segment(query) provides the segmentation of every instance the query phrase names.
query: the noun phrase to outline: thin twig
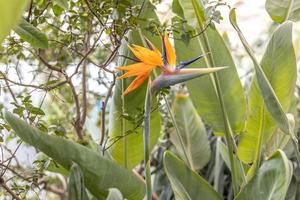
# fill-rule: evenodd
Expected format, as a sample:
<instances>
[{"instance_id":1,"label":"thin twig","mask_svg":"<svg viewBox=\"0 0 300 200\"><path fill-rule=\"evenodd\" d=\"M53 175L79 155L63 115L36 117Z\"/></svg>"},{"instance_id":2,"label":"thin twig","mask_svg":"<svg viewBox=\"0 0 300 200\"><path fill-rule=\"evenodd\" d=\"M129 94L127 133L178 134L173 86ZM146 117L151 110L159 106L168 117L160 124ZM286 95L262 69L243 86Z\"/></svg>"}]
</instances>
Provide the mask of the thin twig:
<instances>
[{"instance_id":1,"label":"thin twig","mask_svg":"<svg viewBox=\"0 0 300 200\"><path fill-rule=\"evenodd\" d=\"M30 22L30 18L32 13L33 4L33 0L31 0L30 3L30 4L27 17L26 20L28 22Z\"/></svg>"},{"instance_id":2,"label":"thin twig","mask_svg":"<svg viewBox=\"0 0 300 200\"><path fill-rule=\"evenodd\" d=\"M101 134L100 145L102 146L104 140L105 134L105 120L106 110L107 104L109 99L112 94L112 90L114 86L116 81L116 77L114 73L113 75L113 81L110 86L108 90L108 92L103 103L102 108L101 127L102 125Z\"/></svg>"},{"instance_id":3,"label":"thin twig","mask_svg":"<svg viewBox=\"0 0 300 200\"><path fill-rule=\"evenodd\" d=\"M0 179L0 185L14 198L12 199L21 200L21 198L16 195L6 184L3 178L1 176Z\"/></svg>"}]
</instances>

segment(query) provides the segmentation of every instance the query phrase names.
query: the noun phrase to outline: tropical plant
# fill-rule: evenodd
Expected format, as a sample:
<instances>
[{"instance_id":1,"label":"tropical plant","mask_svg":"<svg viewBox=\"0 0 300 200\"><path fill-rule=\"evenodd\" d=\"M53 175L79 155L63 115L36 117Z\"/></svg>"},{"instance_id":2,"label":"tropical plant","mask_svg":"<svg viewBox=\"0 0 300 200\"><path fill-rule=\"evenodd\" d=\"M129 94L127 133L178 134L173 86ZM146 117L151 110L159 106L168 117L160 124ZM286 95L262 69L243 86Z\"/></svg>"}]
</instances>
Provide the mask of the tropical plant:
<instances>
[{"instance_id":1,"label":"tropical plant","mask_svg":"<svg viewBox=\"0 0 300 200\"><path fill-rule=\"evenodd\" d=\"M236 69L241 64L230 47L230 42L220 34L216 25L222 18L219 6L231 7L222 1L190 0L172 0L172 10L174 14L166 24L162 24L155 11L155 3L145 0L108 1L24 0L17 3L0 0L0 19L1 65L7 64L6 70L0 70L0 80L4 87L4 95L10 94L11 104L1 104L0 127L6 135L0 138L8 144L12 141L17 143L16 150L11 152L7 146L1 145L2 153L0 187L0 197L10 196L14 199L67 199L86 200L91 199L123 200L159 199L198 200L244 199L269 200L299 199L300 195L298 132L297 95L297 58L293 43L293 24L300 19L299 1L266 0L265 7L273 22L271 33L262 56L257 56L239 26L238 9L228 9L228 18L247 59L253 63L246 84L242 84L242 78ZM38 153L32 169L20 166L16 153L19 148L29 149L23 142L35 148ZM33 79L41 79L44 83L24 83L18 64L35 65ZM94 94L89 87L89 81L97 70L98 85L107 89L100 95ZM38 106L30 89L46 91ZM95 107L99 115L98 128L91 119ZM18 80L11 78L11 67L17 73ZM57 195L47 194L44 198L41 191L48 191ZM24 89L13 90L11 83ZM10 63L18 63L13 68Z\"/></svg>"}]
</instances>

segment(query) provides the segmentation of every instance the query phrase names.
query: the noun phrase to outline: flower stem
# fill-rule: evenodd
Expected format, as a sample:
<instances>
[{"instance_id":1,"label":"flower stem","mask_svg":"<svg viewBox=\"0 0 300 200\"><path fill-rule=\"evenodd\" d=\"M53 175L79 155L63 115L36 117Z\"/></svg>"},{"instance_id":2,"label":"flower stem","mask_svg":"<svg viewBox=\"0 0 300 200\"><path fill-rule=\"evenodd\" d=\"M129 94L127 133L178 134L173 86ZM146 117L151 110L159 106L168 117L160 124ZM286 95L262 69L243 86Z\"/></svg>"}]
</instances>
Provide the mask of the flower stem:
<instances>
[{"instance_id":1,"label":"flower stem","mask_svg":"<svg viewBox=\"0 0 300 200\"><path fill-rule=\"evenodd\" d=\"M146 190L146 198L147 200L151 200L152 198L151 176L150 165L150 123L151 103L151 93L150 86L151 80L149 79L146 95L144 111L144 128L143 132L144 136L144 158L145 170Z\"/></svg>"}]
</instances>

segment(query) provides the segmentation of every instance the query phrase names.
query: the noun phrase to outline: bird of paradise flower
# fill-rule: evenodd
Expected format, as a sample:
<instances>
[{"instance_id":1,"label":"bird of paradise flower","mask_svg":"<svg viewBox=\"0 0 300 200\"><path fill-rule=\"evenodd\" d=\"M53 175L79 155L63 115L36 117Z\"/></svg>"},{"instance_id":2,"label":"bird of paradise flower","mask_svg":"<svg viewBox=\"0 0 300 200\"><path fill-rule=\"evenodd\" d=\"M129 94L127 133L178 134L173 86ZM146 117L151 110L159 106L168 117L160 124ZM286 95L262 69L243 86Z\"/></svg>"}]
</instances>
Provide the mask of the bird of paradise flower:
<instances>
[{"instance_id":1,"label":"bird of paradise flower","mask_svg":"<svg viewBox=\"0 0 300 200\"><path fill-rule=\"evenodd\" d=\"M162 36L163 51L162 55L160 52L149 40L145 39L148 48L133 44L128 46L134 55L138 60L138 62L130 65L124 66L120 66L116 68L121 71L125 71L125 73L116 79L123 79L131 77L136 77L127 88L123 94L124 96L128 94L136 89L144 83L150 76L152 71L157 68L161 70L161 74L157 78L152 81L151 87L152 91L156 90L189 80L198 77L202 75L207 74L218 71L227 67L202 68L198 68L184 69L185 67L201 58L202 58L206 55L201 55L188 61L179 63L179 65L176 65L176 56L174 51L169 40L168 36Z\"/></svg>"},{"instance_id":2,"label":"bird of paradise flower","mask_svg":"<svg viewBox=\"0 0 300 200\"><path fill-rule=\"evenodd\" d=\"M161 70L161 74L151 82L150 80L146 95L144 111L144 124L143 128L144 140L144 159L145 169L146 191L146 199L151 200L152 196L151 182L150 163L150 125L151 95L155 92L163 88L195 78L205 74L207 74L218 71L226 67L202 68L183 69L188 65L205 56L206 55L201 55L188 61L180 63L176 66L176 55L167 36L162 36L163 51L162 55L160 52L149 40L145 39L148 48L136 45L129 45L129 47L132 52L137 58L138 62L130 65L117 67L118 70L126 72L117 78L119 79L123 79L131 77L136 77L123 93L124 96L135 90L145 82L150 76L152 71L157 68ZM184 150L183 144L182 147ZM178 135L179 139L180 135Z\"/></svg>"}]
</instances>

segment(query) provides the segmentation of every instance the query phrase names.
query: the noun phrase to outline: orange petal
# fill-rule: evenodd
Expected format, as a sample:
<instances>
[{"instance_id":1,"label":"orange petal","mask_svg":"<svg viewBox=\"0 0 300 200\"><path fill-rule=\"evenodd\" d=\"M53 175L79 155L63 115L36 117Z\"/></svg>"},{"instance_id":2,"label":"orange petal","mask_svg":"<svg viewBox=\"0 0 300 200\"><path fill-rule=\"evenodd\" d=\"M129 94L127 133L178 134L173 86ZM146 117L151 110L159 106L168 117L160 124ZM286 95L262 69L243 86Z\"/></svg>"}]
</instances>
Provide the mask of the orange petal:
<instances>
[{"instance_id":1,"label":"orange petal","mask_svg":"<svg viewBox=\"0 0 300 200\"><path fill-rule=\"evenodd\" d=\"M128 70L138 69L142 69L145 64L141 62L140 62L133 64L129 65L116 67L116 69L121 70L130 71Z\"/></svg>"},{"instance_id":2,"label":"orange petal","mask_svg":"<svg viewBox=\"0 0 300 200\"><path fill-rule=\"evenodd\" d=\"M124 96L136 89L143 84L143 83L150 75L151 71L147 72L146 72L141 75L137 76L138 77L131 82L131 83L124 92L123 94Z\"/></svg>"},{"instance_id":3,"label":"orange petal","mask_svg":"<svg viewBox=\"0 0 300 200\"><path fill-rule=\"evenodd\" d=\"M129 46L130 49L133 53L138 59L146 64L150 65L159 66L163 66L163 63L160 52L157 50L151 50L141 46L135 45L131 45L133 46Z\"/></svg>"},{"instance_id":4,"label":"orange petal","mask_svg":"<svg viewBox=\"0 0 300 200\"><path fill-rule=\"evenodd\" d=\"M175 67L176 65L176 56L174 51L169 40L168 36L164 36L163 41L165 45L166 51L167 60L169 65Z\"/></svg>"},{"instance_id":5,"label":"orange petal","mask_svg":"<svg viewBox=\"0 0 300 200\"><path fill-rule=\"evenodd\" d=\"M138 69L134 68L127 71L129 72L127 72L121 76L117 77L117 79L121 79L130 77L135 76L137 76L143 73L150 71L151 71L157 66L145 65L145 64L140 68Z\"/></svg>"}]
</instances>

